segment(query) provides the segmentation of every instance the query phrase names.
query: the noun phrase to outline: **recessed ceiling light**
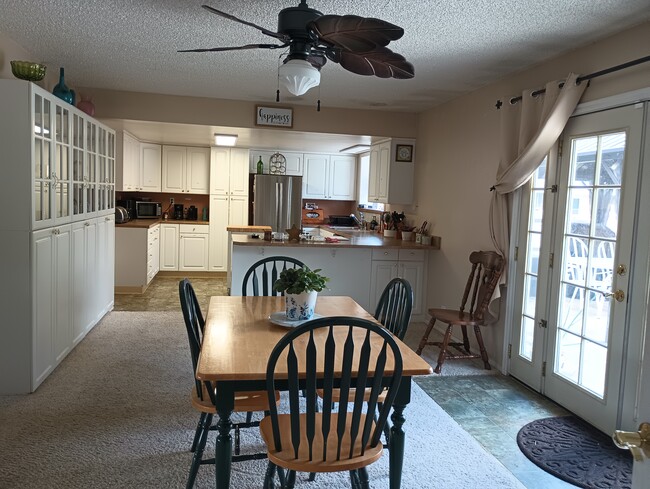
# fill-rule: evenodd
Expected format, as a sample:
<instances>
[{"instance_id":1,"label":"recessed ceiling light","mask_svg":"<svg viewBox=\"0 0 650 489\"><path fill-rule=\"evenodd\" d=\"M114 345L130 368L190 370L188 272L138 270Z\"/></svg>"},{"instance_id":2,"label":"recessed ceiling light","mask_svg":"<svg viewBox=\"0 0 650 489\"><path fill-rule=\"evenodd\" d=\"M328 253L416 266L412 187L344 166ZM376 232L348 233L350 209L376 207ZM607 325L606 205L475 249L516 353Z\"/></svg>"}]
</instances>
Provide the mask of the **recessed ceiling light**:
<instances>
[{"instance_id":1,"label":"recessed ceiling light","mask_svg":"<svg viewBox=\"0 0 650 489\"><path fill-rule=\"evenodd\" d=\"M236 144L237 138L239 136L235 135L219 134L215 134L215 144L218 146L233 146Z\"/></svg>"}]
</instances>

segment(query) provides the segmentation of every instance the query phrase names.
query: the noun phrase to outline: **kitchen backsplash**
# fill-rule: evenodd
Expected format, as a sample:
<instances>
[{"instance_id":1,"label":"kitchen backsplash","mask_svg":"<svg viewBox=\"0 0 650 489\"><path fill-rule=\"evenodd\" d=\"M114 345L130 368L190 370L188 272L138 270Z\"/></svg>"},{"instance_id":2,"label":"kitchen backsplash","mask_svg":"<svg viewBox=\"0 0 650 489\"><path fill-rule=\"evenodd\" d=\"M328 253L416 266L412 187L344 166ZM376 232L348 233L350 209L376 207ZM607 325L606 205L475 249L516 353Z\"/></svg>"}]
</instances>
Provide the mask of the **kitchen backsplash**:
<instances>
[{"instance_id":1,"label":"kitchen backsplash","mask_svg":"<svg viewBox=\"0 0 650 489\"><path fill-rule=\"evenodd\" d=\"M161 202L163 212L169 212L171 217L173 207L170 203L170 198L174 199L175 204L183 204L186 209L193 204L198 210L198 219L201 220L203 209L204 207L209 209L210 196L202 194L180 194L153 192L122 192L118 191L116 194L116 200L129 199L141 200L146 199L156 202Z\"/></svg>"}]
</instances>

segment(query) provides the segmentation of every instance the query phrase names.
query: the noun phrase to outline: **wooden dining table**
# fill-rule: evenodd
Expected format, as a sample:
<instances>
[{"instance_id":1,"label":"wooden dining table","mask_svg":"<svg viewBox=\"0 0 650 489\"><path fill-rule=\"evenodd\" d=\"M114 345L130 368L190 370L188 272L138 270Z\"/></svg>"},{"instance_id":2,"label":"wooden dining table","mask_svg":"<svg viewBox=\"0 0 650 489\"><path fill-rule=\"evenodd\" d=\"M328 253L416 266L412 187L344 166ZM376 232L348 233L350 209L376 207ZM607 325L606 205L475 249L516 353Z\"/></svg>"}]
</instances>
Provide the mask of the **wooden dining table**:
<instances>
[{"instance_id":1,"label":"wooden dining table","mask_svg":"<svg viewBox=\"0 0 650 489\"><path fill-rule=\"evenodd\" d=\"M240 391L265 390L267 361L271 352L280 339L290 330L286 327L270 322L270 315L284 310L285 297L267 297L213 296L210 300L201 352L195 376L200 380L213 382L216 387L216 395L213 399L218 415L215 455L216 487L222 489L230 488L232 448L231 417L234 406L235 393ZM405 444L404 409L410 401L412 376L431 374L431 366L400 340L396 339L403 359L403 375L393 407L391 433L389 439L389 477L391 489L400 489ZM336 296L319 296L314 313L324 316L351 316L375 321L373 317L350 297ZM387 368L386 375L392 374Z\"/></svg>"}]
</instances>

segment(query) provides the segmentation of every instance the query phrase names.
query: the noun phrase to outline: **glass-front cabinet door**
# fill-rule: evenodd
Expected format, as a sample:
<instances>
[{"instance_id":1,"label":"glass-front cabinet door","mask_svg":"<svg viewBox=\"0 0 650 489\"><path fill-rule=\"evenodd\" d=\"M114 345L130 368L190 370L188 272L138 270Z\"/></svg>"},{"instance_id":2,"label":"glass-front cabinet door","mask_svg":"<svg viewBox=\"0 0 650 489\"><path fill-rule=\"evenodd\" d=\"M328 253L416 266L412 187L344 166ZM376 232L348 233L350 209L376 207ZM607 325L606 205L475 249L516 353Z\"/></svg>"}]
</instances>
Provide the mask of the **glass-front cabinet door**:
<instances>
[{"instance_id":1,"label":"glass-front cabinet door","mask_svg":"<svg viewBox=\"0 0 650 489\"><path fill-rule=\"evenodd\" d=\"M54 204L54 218L55 224L65 223L70 221L71 196L70 189L71 127L70 109L56 104L55 115L55 126L54 167L51 175Z\"/></svg>"},{"instance_id":2,"label":"glass-front cabinet door","mask_svg":"<svg viewBox=\"0 0 650 489\"><path fill-rule=\"evenodd\" d=\"M81 218L84 213L84 207L85 188L87 176L84 168L85 154L85 145L86 141L85 134L85 121L79 114L73 114L73 132L72 189L73 196L72 209L72 214L74 218Z\"/></svg>"},{"instance_id":3,"label":"glass-front cabinet door","mask_svg":"<svg viewBox=\"0 0 650 489\"><path fill-rule=\"evenodd\" d=\"M97 146L97 209L100 214L110 212L114 206L114 166L115 162L114 151L114 134L103 127L99 126L97 132L98 139Z\"/></svg>"},{"instance_id":4,"label":"glass-front cabinet door","mask_svg":"<svg viewBox=\"0 0 650 489\"><path fill-rule=\"evenodd\" d=\"M51 195L52 173L51 163L53 159L53 124L52 105L49 100L35 93L33 100L34 111L33 144L33 206L33 227L36 229L48 226L53 217L53 203Z\"/></svg>"},{"instance_id":5,"label":"glass-front cabinet door","mask_svg":"<svg viewBox=\"0 0 650 489\"><path fill-rule=\"evenodd\" d=\"M84 164L85 181L84 204L84 211L85 217L93 217L97 215L97 196L98 178L97 170L98 148L98 125L89 120L86 120L86 130L85 134L86 138L86 148Z\"/></svg>"}]
</instances>

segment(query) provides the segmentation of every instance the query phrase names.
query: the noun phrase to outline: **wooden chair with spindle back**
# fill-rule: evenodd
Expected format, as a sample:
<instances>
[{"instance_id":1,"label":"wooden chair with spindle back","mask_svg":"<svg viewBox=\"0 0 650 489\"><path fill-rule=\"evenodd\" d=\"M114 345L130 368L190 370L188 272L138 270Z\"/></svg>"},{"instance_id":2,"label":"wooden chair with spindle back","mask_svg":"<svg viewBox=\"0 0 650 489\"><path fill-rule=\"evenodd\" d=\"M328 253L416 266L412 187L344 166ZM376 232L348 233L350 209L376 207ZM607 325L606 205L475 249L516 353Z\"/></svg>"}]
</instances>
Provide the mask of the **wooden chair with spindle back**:
<instances>
[{"instance_id":1,"label":"wooden chair with spindle back","mask_svg":"<svg viewBox=\"0 0 650 489\"><path fill-rule=\"evenodd\" d=\"M426 345L434 345L440 348L438 359L434 372L439 374L445 359L463 359L482 358L485 369L491 369L487 352L484 346L480 326L486 325L486 314L489 303L503 270L505 261L502 256L495 252L485 251L475 251L470 254L471 270L464 292L459 310L436 308L428 309L431 319L416 352L419 356ZM428 338L435 324L438 320L448 325L443 340L430 342ZM480 353L471 353L467 330L468 326L473 327ZM450 342L453 326L461 326L463 342ZM466 312L467 301L471 298L469 308ZM454 348L458 353L452 352L449 348Z\"/></svg>"},{"instance_id":2,"label":"wooden chair with spindle back","mask_svg":"<svg viewBox=\"0 0 650 489\"><path fill-rule=\"evenodd\" d=\"M251 265L244 276L242 283L242 296L273 296L284 295L284 292L277 292L273 291L273 285L282 271L288 268L300 268L304 266L304 263L297 259L283 256L270 256L262 259Z\"/></svg>"},{"instance_id":3,"label":"wooden chair with spindle back","mask_svg":"<svg viewBox=\"0 0 650 489\"><path fill-rule=\"evenodd\" d=\"M350 317L327 317L307 322L286 334L278 343L270 355L267 366L267 392L270 397L276 389L278 381L288 383L289 413L279 414L276 406L271 406L270 415L265 417L259 425L266 446L269 462L263 487L274 487L275 474L279 467L288 470L283 487L294 488L296 471L313 473L349 471L353 488L369 488L366 467L381 457L383 448L380 438L402 377L402 358L398 345L390 332L373 321ZM348 409L335 412L331 409L334 389L339 389L341 402L348 405ZM369 413L374 413L380 396L385 390L386 398L376 420ZM320 387L323 393L323 410L319 412L317 402L317 391ZM301 390L305 391L305 397L301 400Z\"/></svg>"}]
</instances>

